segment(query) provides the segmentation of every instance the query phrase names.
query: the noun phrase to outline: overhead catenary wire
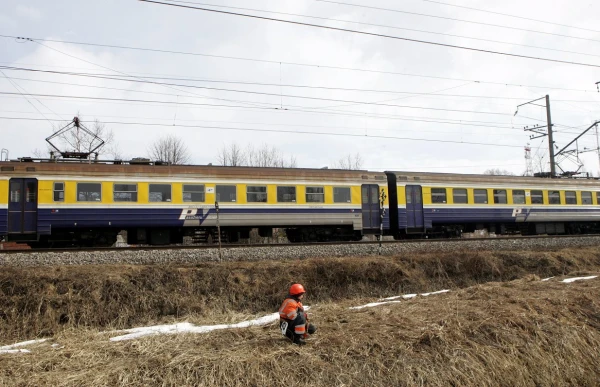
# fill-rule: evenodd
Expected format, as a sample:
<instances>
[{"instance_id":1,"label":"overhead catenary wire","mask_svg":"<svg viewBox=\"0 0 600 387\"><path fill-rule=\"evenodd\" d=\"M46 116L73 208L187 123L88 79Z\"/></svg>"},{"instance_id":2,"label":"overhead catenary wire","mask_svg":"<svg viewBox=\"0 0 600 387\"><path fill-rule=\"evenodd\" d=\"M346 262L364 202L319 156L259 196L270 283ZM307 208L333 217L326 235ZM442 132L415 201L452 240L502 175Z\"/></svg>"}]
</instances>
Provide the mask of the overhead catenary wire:
<instances>
[{"instance_id":1,"label":"overhead catenary wire","mask_svg":"<svg viewBox=\"0 0 600 387\"><path fill-rule=\"evenodd\" d=\"M104 79L142 83L153 84L152 79L187 81L194 82L213 83L234 84L254 86L283 87L289 88L310 89L333 91L365 92L369 93L390 94L396 94L414 96L423 96L461 98L491 99L510 100L522 100L524 97L512 97L493 95L461 94L445 94L434 92L399 91L399 90L353 88L294 84L281 84L262 82L258 82L227 80L200 78L190 78L158 76L113 76L100 73L87 73L39 69L9 66L0 65L0 69L40 73ZM553 101L558 102L593 103L600 103L600 100L587 100L553 99ZM183 87L192 87L194 86L183 84L163 83L169 85ZM479 85L481 81L468 81L464 84L457 87L460 87L474 83ZM127 78L137 78L133 80ZM38 81L41 82L50 82L48 81Z\"/></svg>"},{"instance_id":2,"label":"overhead catenary wire","mask_svg":"<svg viewBox=\"0 0 600 387\"><path fill-rule=\"evenodd\" d=\"M21 90L21 89L27 93L25 89L20 88L16 83L1 70L0 71L0 72L9 82L26 101L40 114L52 125L52 123L40 109L31 102ZM48 107L36 99L39 103L51 111ZM59 115L53 112L54 114L58 116Z\"/></svg>"},{"instance_id":3,"label":"overhead catenary wire","mask_svg":"<svg viewBox=\"0 0 600 387\"><path fill-rule=\"evenodd\" d=\"M282 96L289 98L295 98L313 100L349 103L355 104L402 108L422 110L426 110L461 113L479 114L505 116L510 116L510 114L505 113L470 110L453 109L437 108L420 106L400 105L379 103L360 101L345 100L328 98L324 98L292 95L285 94ZM91 99L118 100L137 102L144 102L140 100L116 99L92 97L72 96L68 96L53 94L40 94L28 93L28 95L38 97L68 98ZM246 91L235 91L241 93L245 93L265 95L278 97L280 95L273 93L252 92ZM12 95L17 93L0 91L0 95ZM313 109L318 109L318 107L314 107ZM163 102L166 103L174 103L172 102ZM206 88L210 90L214 88ZM229 92L233 90L225 90Z\"/></svg>"},{"instance_id":4,"label":"overhead catenary wire","mask_svg":"<svg viewBox=\"0 0 600 387\"><path fill-rule=\"evenodd\" d=\"M444 77L440 76L408 73L389 71L338 66L323 64L316 64L297 62L292 62L277 60L268 60L264 59L229 56L200 53L178 51L136 47L72 41L51 39L44 39L5 35L0 35L0 37L19 40L57 42L58 43L101 47L144 51L171 54L198 56L227 60L234 60L273 64L277 65L282 64L290 66L297 66L324 69L349 71L400 76L414 77L441 80L462 81L464 82L471 81L483 84L505 86L523 88L521 87L544 89L561 90L597 94L597 91L592 89L588 90L544 85L529 85L506 82L497 82L462 78ZM182 78L172 78L172 80L191 80Z\"/></svg>"},{"instance_id":5,"label":"overhead catenary wire","mask_svg":"<svg viewBox=\"0 0 600 387\"><path fill-rule=\"evenodd\" d=\"M468 145L486 146L508 148L522 148L522 145L475 142L435 139L431 139L408 137L402 137L362 134L324 132L308 131L290 131L259 128L236 128L216 126L196 125L183 125L178 123L172 124L128 122L109 121L105 121L104 124L128 125L166 127L195 128L218 130L245 131L258 132L264 132L282 134L304 134L330 136L336 136L392 140L413 141L418 141L440 143L446 143ZM0 116L0 119L9 120L19 120L42 121L46 119ZM54 120L58 122L63 120Z\"/></svg>"},{"instance_id":6,"label":"overhead catenary wire","mask_svg":"<svg viewBox=\"0 0 600 387\"><path fill-rule=\"evenodd\" d=\"M236 125L253 125L266 126L285 127L318 128L338 130L364 130L364 127L346 126L320 125L314 125L293 123L281 123L263 122L241 121L218 120L186 119L178 118L177 122L187 122L198 123L196 122ZM111 115L94 114L88 113L90 115L103 122L108 120L117 118L122 119L143 120L172 122L172 118L145 117L135 116ZM394 128L368 127L370 131L406 132L407 131L416 132L412 128L408 129ZM458 132L453 132L445 130L429 130L419 129L417 133L432 133L448 135L451 134L465 134L464 131ZM470 133L470 135L493 136L506 136L506 133L496 132ZM9 110L0 110L0 115L7 113L30 114L37 114L29 111ZM476 125L463 124L463 126L473 126L482 127ZM499 129L515 129L511 128L496 127ZM496 128L489 126L484 126L481 128Z\"/></svg>"},{"instance_id":7,"label":"overhead catenary wire","mask_svg":"<svg viewBox=\"0 0 600 387\"><path fill-rule=\"evenodd\" d=\"M600 65L587 63L560 60L556 59L537 57L510 53L449 44L402 37L376 33L348 29L322 25L274 18L240 13L199 7L194 7L181 4L163 2L151 0L137 0L139 1L149 3L183 8L230 15L291 24L337 31L391 39L405 41L442 47L458 49L517 58L543 61L573 65L589 67L600 68Z\"/></svg>"},{"instance_id":8,"label":"overhead catenary wire","mask_svg":"<svg viewBox=\"0 0 600 387\"><path fill-rule=\"evenodd\" d=\"M516 15L493 11L472 7L454 4L447 3L439 1L431 0L420 0L420 1L442 5L452 7L471 10L497 15L531 21L552 25L570 28L571 29L576 29L591 32L600 33L600 31L582 27L570 25L563 24L539 19L532 18Z\"/></svg>"},{"instance_id":9,"label":"overhead catenary wire","mask_svg":"<svg viewBox=\"0 0 600 387\"><path fill-rule=\"evenodd\" d=\"M352 114L351 112L339 111L314 111L289 108L281 109L277 107L260 107L233 105L198 103L174 101L149 100L137 99L117 98L82 96L74 96L44 95L38 94L35 96L43 97L90 100L106 101L124 103L166 104L175 106L180 105L195 107L230 107L250 109L257 109L269 111L275 111L286 112L288 111L321 114L342 115L358 117L364 117L381 118L410 121L453 124L458 125L472 126L490 128L510 129L521 130L517 128L496 126L490 125L472 124L469 122L483 122L481 121L460 120L456 119L452 121L432 118L430 119L417 119L405 118L402 116L392 116L388 117L384 115L377 116L358 114ZM16 93L4 92L0 92L0 95L16 95ZM498 125L498 123L488 122L494 124ZM338 113L343 112L343 114Z\"/></svg>"},{"instance_id":10,"label":"overhead catenary wire","mask_svg":"<svg viewBox=\"0 0 600 387\"><path fill-rule=\"evenodd\" d=\"M315 0L318 2L328 3L341 5L361 8L378 10L397 13L440 19L480 25L527 32L528 32L573 39L597 42L600 42L600 40L595 39L578 37L569 35L533 30L495 24L461 19L451 17L434 15L400 10L366 5L362 4L351 3L329 0ZM142 1L146 0L139 0Z\"/></svg>"},{"instance_id":11,"label":"overhead catenary wire","mask_svg":"<svg viewBox=\"0 0 600 387\"><path fill-rule=\"evenodd\" d=\"M28 39L28 40L46 48L67 56L95 66L115 72L123 75L130 76L127 73L117 70L101 65L95 63L78 57L64 52L57 49L44 44L38 41ZM181 90L171 86L163 86L167 88L194 95L199 96L199 95L188 90ZM235 102L244 104L260 106L261 104L259 103L243 101L239 101L225 100L231 102ZM220 100L219 98L207 96L200 96L202 97L211 99Z\"/></svg>"},{"instance_id":12,"label":"overhead catenary wire","mask_svg":"<svg viewBox=\"0 0 600 387\"><path fill-rule=\"evenodd\" d=\"M464 39L502 44L551 51L588 56L600 57L600 55L589 53L557 49L558 48L545 47L495 40L482 38L471 36L459 35L440 32L409 28L390 25L371 23L317 16L284 12L273 11L251 8L228 6L215 4L187 1L166 0L172 3L192 4L227 9L232 9L256 12L269 14L273 14L297 17L333 22L359 25L364 26L385 28L406 31Z\"/></svg>"}]
</instances>

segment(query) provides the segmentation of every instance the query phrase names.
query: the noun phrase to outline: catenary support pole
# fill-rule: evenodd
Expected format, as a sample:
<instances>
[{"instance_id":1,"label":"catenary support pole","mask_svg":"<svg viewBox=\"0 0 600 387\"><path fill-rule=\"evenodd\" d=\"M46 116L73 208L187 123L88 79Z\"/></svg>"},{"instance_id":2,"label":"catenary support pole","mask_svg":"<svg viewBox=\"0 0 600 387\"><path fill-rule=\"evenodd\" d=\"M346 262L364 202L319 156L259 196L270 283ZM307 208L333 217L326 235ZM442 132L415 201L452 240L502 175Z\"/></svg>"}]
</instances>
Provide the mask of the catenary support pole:
<instances>
[{"instance_id":1,"label":"catenary support pole","mask_svg":"<svg viewBox=\"0 0 600 387\"><path fill-rule=\"evenodd\" d=\"M553 132L551 119L550 100L549 94L545 96L546 101L547 121L549 148L550 166L551 178L556 178L556 171L555 158L554 149Z\"/></svg>"}]
</instances>

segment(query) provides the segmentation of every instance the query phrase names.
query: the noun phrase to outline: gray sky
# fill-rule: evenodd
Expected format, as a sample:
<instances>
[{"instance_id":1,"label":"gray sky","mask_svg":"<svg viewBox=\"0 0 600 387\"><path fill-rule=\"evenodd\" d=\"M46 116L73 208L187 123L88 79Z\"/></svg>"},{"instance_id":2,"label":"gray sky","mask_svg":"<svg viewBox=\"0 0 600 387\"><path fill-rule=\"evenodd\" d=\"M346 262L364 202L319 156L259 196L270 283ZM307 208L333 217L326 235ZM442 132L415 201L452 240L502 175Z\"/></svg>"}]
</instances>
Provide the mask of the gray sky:
<instances>
[{"instance_id":1,"label":"gray sky","mask_svg":"<svg viewBox=\"0 0 600 387\"><path fill-rule=\"evenodd\" d=\"M0 66L121 76L191 78L198 80L162 80L158 81L236 91L164 86L134 82L0 69L0 92L16 93L15 84L23 93L161 101L171 104L28 96L0 94L0 117L38 118L33 120L0 119L3 134L0 146L9 150L11 158L31 155L34 149L45 149L45 138L62 123L43 119L69 121L78 113L87 121L98 119L113 131L122 155L129 157L147 156L149 146L163 135L172 133L185 140L195 164L217 163L218 149L228 144L260 146L267 143L296 158L299 167L332 166L335 161L348 154L361 153L364 168L376 170L403 170L478 173L490 168L502 168L520 175L525 169L524 146L530 142L533 155L548 165L547 138L530 140L523 127L546 123L545 108L527 105L514 116L517 105L550 94L556 145L561 148L600 117L600 96L594 84L600 80L600 67L572 65L505 56L180 8L126 0L82 1L27 1L3 0L0 6L0 34L46 40L26 42L0 37ZM589 1L516 1L444 0L450 4L513 15L519 18L449 6L426 0L338 0L343 2L397 10L411 14L309 0L206 0L207 4L264 10L280 14L225 8L211 8L529 56L600 65L600 3ZM53 42L49 40L135 47L203 54L186 55ZM599 167L597 152L580 154L585 170L597 174ZM597 148L593 130L579 142L579 148ZM420 16L413 13L468 20L474 23ZM280 13L307 15L329 20L284 15ZM561 166L568 171L576 167L566 161ZM130 125L126 123L164 124L160 126ZM522 19L539 19L553 24Z\"/></svg>"}]
</instances>

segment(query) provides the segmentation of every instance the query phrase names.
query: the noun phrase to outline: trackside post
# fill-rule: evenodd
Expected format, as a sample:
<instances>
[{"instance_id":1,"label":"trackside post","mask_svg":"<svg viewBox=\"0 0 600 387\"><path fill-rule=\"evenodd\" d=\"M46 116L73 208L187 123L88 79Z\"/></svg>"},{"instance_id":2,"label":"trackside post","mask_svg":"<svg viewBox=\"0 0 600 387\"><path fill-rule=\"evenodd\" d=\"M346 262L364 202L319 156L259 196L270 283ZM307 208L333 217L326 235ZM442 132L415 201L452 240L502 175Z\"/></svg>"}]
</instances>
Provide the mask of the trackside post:
<instances>
[{"instance_id":1,"label":"trackside post","mask_svg":"<svg viewBox=\"0 0 600 387\"><path fill-rule=\"evenodd\" d=\"M215 201L216 218L217 222L218 239L219 247L219 261L222 261L221 239L221 235L219 217L219 206L218 201Z\"/></svg>"}]
</instances>

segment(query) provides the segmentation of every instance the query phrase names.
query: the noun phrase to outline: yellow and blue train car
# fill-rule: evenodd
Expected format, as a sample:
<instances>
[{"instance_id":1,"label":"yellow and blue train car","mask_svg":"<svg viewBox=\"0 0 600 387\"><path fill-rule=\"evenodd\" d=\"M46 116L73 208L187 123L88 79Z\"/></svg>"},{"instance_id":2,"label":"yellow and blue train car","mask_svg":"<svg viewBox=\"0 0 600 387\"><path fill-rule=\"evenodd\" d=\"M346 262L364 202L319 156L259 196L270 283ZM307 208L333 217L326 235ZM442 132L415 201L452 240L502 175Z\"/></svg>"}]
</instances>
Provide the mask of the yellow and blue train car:
<instances>
[{"instance_id":1,"label":"yellow and blue train car","mask_svg":"<svg viewBox=\"0 0 600 387\"><path fill-rule=\"evenodd\" d=\"M553 179L528 177L400 172L386 172L390 186L390 211L391 233L397 237L410 236L411 234L438 233L449 235L459 235L463 232L470 232L484 228L499 234L516 233L524 235L531 234L556 234L598 232L600 223L600 182L595 179Z\"/></svg>"},{"instance_id":2,"label":"yellow and blue train car","mask_svg":"<svg viewBox=\"0 0 600 387\"><path fill-rule=\"evenodd\" d=\"M257 228L262 236L271 235L273 228L284 228L290 241L354 240L362 238L362 234L388 232L389 225L388 200L380 202L382 191L387 196L386 174L378 172L331 170L203 166L141 165L133 163L63 162L47 161L29 162L22 161L0 162L0 235L7 240L19 240L44 245L74 244L83 245L112 245L120 231L126 230L129 244L165 244L182 242L184 235L201 242L216 238L217 218L225 240L232 241L248 237L251 228Z\"/></svg>"}]
</instances>

